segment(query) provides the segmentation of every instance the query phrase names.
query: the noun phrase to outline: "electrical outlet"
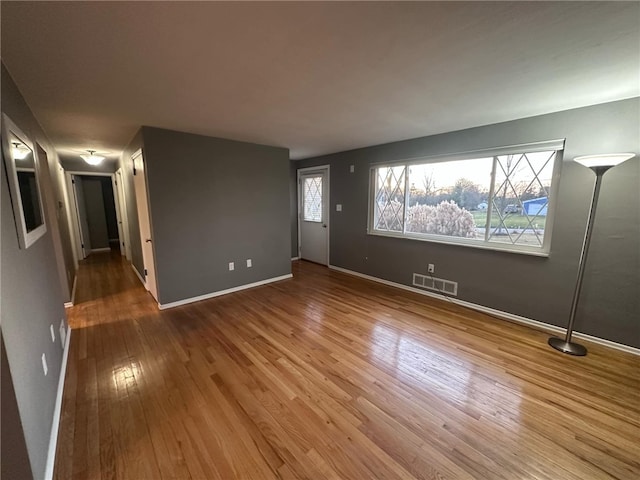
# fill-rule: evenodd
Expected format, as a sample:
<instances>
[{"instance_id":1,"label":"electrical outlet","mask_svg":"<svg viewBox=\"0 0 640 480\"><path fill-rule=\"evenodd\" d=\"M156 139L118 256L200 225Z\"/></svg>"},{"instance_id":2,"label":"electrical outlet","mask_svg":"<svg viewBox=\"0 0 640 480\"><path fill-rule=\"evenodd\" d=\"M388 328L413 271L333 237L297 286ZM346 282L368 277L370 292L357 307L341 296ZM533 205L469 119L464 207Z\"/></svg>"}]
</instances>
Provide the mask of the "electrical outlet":
<instances>
[{"instance_id":1,"label":"electrical outlet","mask_svg":"<svg viewBox=\"0 0 640 480\"><path fill-rule=\"evenodd\" d=\"M229 267L229 271L233 271L235 268L234 262L229 262L228 267Z\"/></svg>"},{"instance_id":2,"label":"electrical outlet","mask_svg":"<svg viewBox=\"0 0 640 480\"><path fill-rule=\"evenodd\" d=\"M251 268L252 266L252 259L248 259L247 258L246 263L247 268Z\"/></svg>"},{"instance_id":3,"label":"electrical outlet","mask_svg":"<svg viewBox=\"0 0 640 480\"><path fill-rule=\"evenodd\" d=\"M434 264L428 264L428 270L427 268L428 273L432 273L431 274L435 273L435 268Z\"/></svg>"},{"instance_id":4,"label":"electrical outlet","mask_svg":"<svg viewBox=\"0 0 640 480\"><path fill-rule=\"evenodd\" d=\"M50 325L50 330L52 341L53 342L55 343L55 338L56 340L53 324Z\"/></svg>"},{"instance_id":5,"label":"electrical outlet","mask_svg":"<svg viewBox=\"0 0 640 480\"><path fill-rule=\"evenodd\" d=\"M65 347L66 341L66 333L67 333L65 328L64 319L62 319L60 325L59 329L61 342L61 346L64 350Z\"/></svg>"},{"instance_id":6,"label":"electrical outlet","mask_svg":"<svg viewBox=\"0 0 640 480\"><path fill-rule=\"evenodd\" d=\"M45 377L46 376L48 372L48 368L46 358L46 356L44 352L42 355L42 364Z\"/></svg>"}]
</instances>

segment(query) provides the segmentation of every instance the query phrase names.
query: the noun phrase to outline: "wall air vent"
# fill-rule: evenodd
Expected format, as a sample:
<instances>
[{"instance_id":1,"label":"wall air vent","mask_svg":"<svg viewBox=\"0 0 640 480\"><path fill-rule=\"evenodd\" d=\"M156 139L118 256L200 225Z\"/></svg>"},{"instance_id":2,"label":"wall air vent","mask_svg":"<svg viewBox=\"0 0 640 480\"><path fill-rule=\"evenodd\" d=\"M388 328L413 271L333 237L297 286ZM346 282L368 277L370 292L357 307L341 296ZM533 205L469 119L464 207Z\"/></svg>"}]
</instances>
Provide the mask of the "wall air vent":
<instances>
[{"instance_id":1,"label":"wall air vent","mask_svg":"<svg viewBox=\"0 0 640 480\"><path fill-rule=\"evenodd\" d=\"M439 292L446 295L457 296L458 283L453 281L437 278L422 274L414 273L413 276L413 285L422 288Z\"/></svg>"}]
</instances>

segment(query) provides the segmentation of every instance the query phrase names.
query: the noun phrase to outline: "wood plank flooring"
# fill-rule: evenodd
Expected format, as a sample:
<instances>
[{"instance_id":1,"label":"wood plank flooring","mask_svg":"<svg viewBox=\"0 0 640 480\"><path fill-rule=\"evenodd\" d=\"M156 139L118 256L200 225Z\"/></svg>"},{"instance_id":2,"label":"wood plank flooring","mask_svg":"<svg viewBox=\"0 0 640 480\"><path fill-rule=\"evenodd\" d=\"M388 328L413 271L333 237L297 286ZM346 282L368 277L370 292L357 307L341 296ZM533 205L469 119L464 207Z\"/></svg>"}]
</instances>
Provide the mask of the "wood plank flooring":
<instances>
[{"instance_id":1,"label":"wood plank flooring","mask_svg":"<svg viewBox=\"0 0 640 480\"><path fill-rule=\"evenodd\" d=\"M98 254L85 261L79 272L76 305L68 311L72 334L55 471L56 479L412 479L640 479L640 358L588 343L589 356L579 358L561 354L546 346L547 334L440 301L363 280L305 262L293 262L293 279L160 312L120 255Z\"/></svg>"}]
</instances>

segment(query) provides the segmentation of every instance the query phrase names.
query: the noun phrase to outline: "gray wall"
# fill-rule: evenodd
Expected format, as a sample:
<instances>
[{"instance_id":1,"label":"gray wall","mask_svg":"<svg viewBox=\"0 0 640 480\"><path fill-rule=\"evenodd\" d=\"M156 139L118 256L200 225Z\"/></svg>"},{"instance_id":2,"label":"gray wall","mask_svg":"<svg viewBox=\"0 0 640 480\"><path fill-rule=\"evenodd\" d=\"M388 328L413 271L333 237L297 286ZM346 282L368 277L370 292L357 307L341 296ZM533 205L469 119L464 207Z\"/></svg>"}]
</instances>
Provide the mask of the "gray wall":
<instances>
[{"instance_id":1,"label":"gray wall","mask_svg":"<svg viewBox=\"0 0 640 480\"><path fill-rule=\"evenodd\" d=\"M84 196L91 246L92 249L109 248L109 239L106 218L104 200L102 186L102 181L99 177L82 177L82 187L84 192Z\"/></svg>"},{"instance_id":2,"label":"gray wall","mask_svg":"<svg viewBox=\"0 0 640 480\"><path fill-rule=\"evenodd\" d=\"M291 250L289 188L289 153L287 149L246 143L147 127L143 127L144 151L157 272L159 303L165 304L291 273L290 254ZM228 270L228 263L234 261L236 268L233 272ZM247 258L252 258L253 268L246 268Z\"/></svg>"},{"instance_id":3,"label":"gray wall","mask_svg":"<svg viewBox=\"0 0 640 480\"><path fill-rule=\"evenodd\" d=\"M131 160L133 154L143 146L142 130L139 130L124 151L120 159L119 166L122 170L125 194L126 210L130 242L131 254L131 263L143 279L144 266L141 243L135 194L133 179L133 164Z\"/></svg>"},{"instance_id":4,"label":"gray wall","mask_svg":"<svg viewBox=\"0 0 640 480\"><path fill-rule=\"evenodd\" d=\"M119 239L118 227L118 223L116 211L115 198L113 188L112 179L109 177L101 177L103 200L104 207L107 226L107 231L109 240Z\"/></svg>"},{"instance_id":5,"label":"gray wall","mask_svg":"<svg viewBox=\"0 0 640 480\"><path fill-rule=\"evenodd\" d=\"M72 287L76 275L72 243L70 233L66 206L67 202L64 183L64 172L53 149L52 145L48 145L49 154L41 144L36 145L40 157L43 174L52 181L44 182L42 186L44 205L51 223L47 226L52 228L52 235L62 294L65 302L69 302L71 298Z\"/></svg>"},{"instance_id":6,"label":"gray wall","mask_svg":"<svg viewBox=\"0 0 640 480\"><path fill-rule=\"evenodd\" d=\"M42 194L47 222L47 228L51 233L54 249L54 256L58 269L59 282L61 286L61 291L65 302L71 300L71 290L75 276L75 268L65 208L65 199L58 156L49 140L32 114L5 66L1 64L2 99L2 110L37 144L36 148L40 154L44 152L40 157L40 163L41 179L47 179L41 186Z\"/></svg>"},{"instance_id":7,"label":"gray wall","mask_svg":"<svg viewBox=\"0 0 640 480\"><path fill-rule=\"evenodd\" d=\"M1 293L0 316L7 357L32 471L35 478L42 478L44 474L58 383L60 377L63 351L58 332L61 319L66 319L63 304L65 298L62 292L58 268L58 253L54 245L54 239L60 245L62 240L56 234L56 218L51 218L50 195L44 195L47 232L26 250L19 247L7 181L4 161L2 161L0 210L1 218ZM47 153L50 162L57 162L56 154L3 65L2 69L1 98L2 110L33 140L39 143ZM53 190L52 179L46 172L41 171L40 178L45 190ZM42 352L46 355L49 368L48 375L44 376L41 361ZM52 323L56 332L56 343L52 342L49 327Z\"/></svg>"},{"instance_id":8,"label":"gray wall","mask_svg":"<svg viewBox=\"0 0 640 480\"><path fill-rule=\"evenodd\" d=\"M0 348L1 364L0 377L1 385L0 389L1 399L0 403L2 424L0 440L1 449L0 458L0 478L7 479L28 479L33 477L30 465L16 398L3 339L0 331Z\"/></svg>"},{"instance_id":9,"label":"gray wall","mask_svg":"<svg viewBox=\"0 0 640 480\"><path fill-rule=\"evenodd\" d=\"M290 161L290 183L289 194L290 210L291 248L291 258L295 258L298 257L298 241L297 218L297 212L298 208L297 201L297 162L293 161Z\"/></svg>"},{"instance_id":10,"label":"gray wall","mask_svg":"<svg viewBox=\"0 0 640 480\"><path fill-rule=\"evenodd\" d=\"M579 155L614 152L640 152L640 101L636 98L627 100L465 130L371 147L300 161L297 168L331 163L330 201L331 205L330 264L407 285L411 284L413 272L426 273L427 263L435 263L438 277L459 281L459 299L559 326L566 326L576 277L578 261L594 179L593 172L569 160ZM388 238L366 234L367 222L369 167L373 163L423 156L460 152L506 145L548 140L566 137L564 160L550 256L545 258L404 239ZM636 157L605 174L576 325L577 331L640 348L640 248L640 163ZM335 212L335 203L343 204L343 212ZM355 174L348 173L351 164L355 165Z\"/></svg>"}]
</instances>

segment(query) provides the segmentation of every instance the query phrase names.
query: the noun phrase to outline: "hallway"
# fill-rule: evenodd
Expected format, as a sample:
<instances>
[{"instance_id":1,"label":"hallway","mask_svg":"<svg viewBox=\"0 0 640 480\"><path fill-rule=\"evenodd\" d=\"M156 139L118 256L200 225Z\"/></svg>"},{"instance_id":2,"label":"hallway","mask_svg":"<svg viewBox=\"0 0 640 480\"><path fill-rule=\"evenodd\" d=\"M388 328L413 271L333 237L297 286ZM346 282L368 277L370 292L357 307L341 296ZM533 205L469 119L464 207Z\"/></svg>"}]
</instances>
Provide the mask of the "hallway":
<instances>
[{"instance_id":1,"label":"hallway","mask_svg":"<svg viewBox=\"0 0 640 480\"><path fill-rule=\"evenodd\" d=\"M130 306L142 303L149 307L155 307L156 303L150 296L146 295L146 291L134 272L131 265L122 257L117 249L113 249L109 252L93 253L80 262L80 267L78 271L77 286L75 297L75 307L67 310L70 328L76 329L105 323L109 321L116 321L123 316L130 319ZM109 319L105 318L104 311L106 307L109 312ZM128 307L123 311L118 310L123 306Z\"/></svg>"},{"instance_id":2,"label":"hallway","mask_svg":"<svg viewBox=\"0 0 640 480\"><path fill-rule=\"evenodd\" d=\"M546 346L546 334L442 302L363 280L305 262L293 262L293 279L160 312L123 257L108 253L91 255L80 267L75 306L68 311L72 332L55 471L56 479L266 479L270 478L401 479L630 479L639 475L640 408L637 395L638 357L589 344L590 354L582 359L561 355Z\"/></svg>"}]
</instances>

